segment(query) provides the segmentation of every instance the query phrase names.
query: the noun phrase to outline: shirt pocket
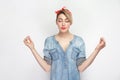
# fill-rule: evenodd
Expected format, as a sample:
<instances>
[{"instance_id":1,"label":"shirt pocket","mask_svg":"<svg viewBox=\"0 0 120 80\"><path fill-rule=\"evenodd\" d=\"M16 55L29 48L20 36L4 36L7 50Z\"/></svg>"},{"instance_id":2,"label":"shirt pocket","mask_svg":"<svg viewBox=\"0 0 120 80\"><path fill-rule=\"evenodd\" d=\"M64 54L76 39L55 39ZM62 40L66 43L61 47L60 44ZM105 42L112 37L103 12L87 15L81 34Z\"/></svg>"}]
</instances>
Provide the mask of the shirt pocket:
<instances>
[{"instance_id":1,"label":"shirt pocket","mask_svg":"<svg viewBox=\"0 0 120 80\"><path fill-rule=\"evenodd\" d=\"M79 50L78 48L74 47L72 49L71 58L76 61L77 60L77 56L78 56L80 51Z\"/></svg>"},{"instance_id":2,"label":"shirt pocket","mask_svg":"<svg viewBox=\"0 0 120 80\"><path fill-rule=\"evenodd\" d=\"M54 61L59 59L59 57L57 49L55 48L56 49L51 49L50 52L51 59Z\"/></svg>"}]
</instances>

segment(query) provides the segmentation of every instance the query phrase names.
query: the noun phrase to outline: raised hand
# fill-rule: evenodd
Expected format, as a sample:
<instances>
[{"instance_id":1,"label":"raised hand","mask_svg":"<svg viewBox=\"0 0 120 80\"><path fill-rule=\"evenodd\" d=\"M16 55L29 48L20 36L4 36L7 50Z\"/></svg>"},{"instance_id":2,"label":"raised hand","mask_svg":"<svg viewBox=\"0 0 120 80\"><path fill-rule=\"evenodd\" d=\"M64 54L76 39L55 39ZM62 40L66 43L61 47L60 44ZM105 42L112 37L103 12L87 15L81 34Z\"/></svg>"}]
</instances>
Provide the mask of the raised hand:
<instances>
[{"instance_id":1,"label":"raised hand","mask_svg":"<svg viewBox=\"0 0 120 80\"><path fill-rule=\"evenodd\" d=\"M104 48L106 46L106 42L105 42L104 38L101 37L99 43L96 48L96 49L100 50Z\"/></svg>"},{"instance_id":2,"label":"raised hand","mask_svg":"<svg viewBox=\"0 0 120 80\"><path fill-rule=\"evenodd\" d=\"M24 40L24 44L31 49L34 48L34 44L30 37L31 36L27 36Z\"/></svg>"}]
</instances>

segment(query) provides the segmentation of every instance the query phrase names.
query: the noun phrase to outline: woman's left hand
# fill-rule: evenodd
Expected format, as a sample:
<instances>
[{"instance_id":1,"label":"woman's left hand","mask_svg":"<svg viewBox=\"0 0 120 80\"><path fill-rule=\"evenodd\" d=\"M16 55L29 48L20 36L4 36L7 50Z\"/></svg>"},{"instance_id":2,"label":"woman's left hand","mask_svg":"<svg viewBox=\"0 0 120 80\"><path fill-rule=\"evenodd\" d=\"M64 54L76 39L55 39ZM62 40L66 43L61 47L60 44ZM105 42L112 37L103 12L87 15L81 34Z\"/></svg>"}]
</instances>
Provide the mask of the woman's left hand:
<instances>
[{"instance_id":1,"label":"woman's left hand","mask_svg":"<svg viewBox=\"0 0 120 80\"><path fill-rule=\"evenodd\" d=\"M106 42L105 42L104 38L101 37L99 43L96 48L97 50L101 50L102 49L106 46Z\"/></svg>"}]
</instances>

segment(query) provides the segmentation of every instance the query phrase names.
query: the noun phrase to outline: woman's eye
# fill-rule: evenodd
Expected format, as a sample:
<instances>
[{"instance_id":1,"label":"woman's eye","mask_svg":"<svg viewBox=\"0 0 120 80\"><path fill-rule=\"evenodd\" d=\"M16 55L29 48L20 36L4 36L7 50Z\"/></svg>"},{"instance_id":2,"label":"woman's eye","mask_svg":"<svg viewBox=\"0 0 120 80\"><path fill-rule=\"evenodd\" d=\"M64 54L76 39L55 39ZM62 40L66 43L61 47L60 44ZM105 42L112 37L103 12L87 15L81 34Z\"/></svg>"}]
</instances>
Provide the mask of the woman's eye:
<instances>
[{"instance_id":1,"label":"woman's eye","mask_svg":"<svg viewBox=\"0 0 120 80\"><path fill-rule=\"evenodd\" d=\"M58 20L58 22L62 22L62 20Z\"/></svg>"},{"instance_id":2,"label":"woman's eye","mask_svg":"<svg viewBox=\"0 0 120 80\"><path fill-rule=\"evenodd\" d=\"M67 22L71 22L68 20L64 21Z\"/></svg>"}]
</instances>

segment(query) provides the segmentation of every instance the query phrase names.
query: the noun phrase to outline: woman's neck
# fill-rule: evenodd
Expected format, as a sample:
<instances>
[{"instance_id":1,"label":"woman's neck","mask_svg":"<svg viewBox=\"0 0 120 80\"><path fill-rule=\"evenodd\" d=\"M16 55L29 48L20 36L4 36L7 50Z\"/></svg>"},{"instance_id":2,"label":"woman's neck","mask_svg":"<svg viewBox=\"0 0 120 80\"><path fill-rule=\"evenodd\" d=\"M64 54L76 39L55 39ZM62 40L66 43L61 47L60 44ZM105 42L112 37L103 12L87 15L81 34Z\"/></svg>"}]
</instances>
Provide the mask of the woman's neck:
<instances>
[{"instance_id":1,"label":"woman's neck","mask_svg":"<svg viewBox=\"0 0 120 80\"><path fill-rule=\"evenodd\" d=\"M64 33L60 32L57 34L58 36L63 38L68 37L70 37L72 35L69 31Z\"/></svg>"}]
</instances>

